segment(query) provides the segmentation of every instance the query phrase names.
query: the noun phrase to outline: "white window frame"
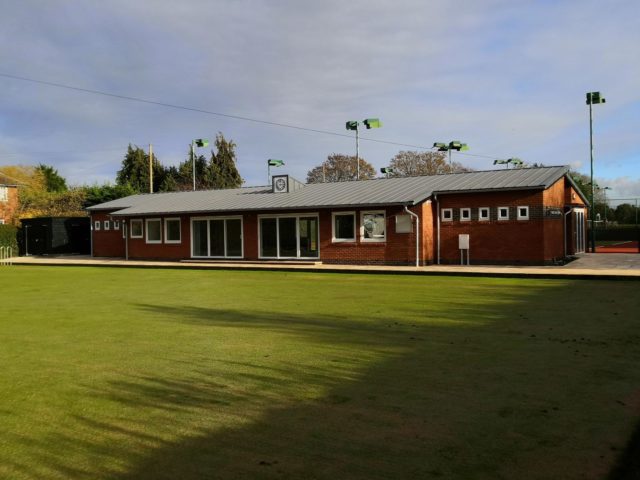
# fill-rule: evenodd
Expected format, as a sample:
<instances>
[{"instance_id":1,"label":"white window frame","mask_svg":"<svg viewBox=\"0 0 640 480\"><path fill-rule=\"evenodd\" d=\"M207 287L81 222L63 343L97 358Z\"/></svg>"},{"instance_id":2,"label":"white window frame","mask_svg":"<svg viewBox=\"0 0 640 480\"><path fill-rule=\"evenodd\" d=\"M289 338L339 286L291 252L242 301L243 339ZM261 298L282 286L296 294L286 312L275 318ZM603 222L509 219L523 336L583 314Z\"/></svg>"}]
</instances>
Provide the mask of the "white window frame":
<instances>
[{"instance_id":1,"label":"white window frame","mask_svg":"<svg viewBox=\"0 0 640 480\"><path fill-rule=\"evenodd\" d=\"M170 217L164 219L164 243L171 244L178 244L182 243L181 228L181 223L182 225L181 218L179 217ZM169 240L168 237L167 224L172 221L177 221L179 225L179 229L178 230L180 238L177 240Z\"/></svg>"},{"instance_id":2,"label":"white window frame","mask_svg":"<svg viewBox=\"0 0 640 480\"><path fill-rule=\"evenodd\" d=\"M114 220L113 223L113 230L120 230L120 221L118 220Z\"/></svg>"},{"instance_id":3,"label":"white window frame","mask_svg":"<svg viewBox=\"0 0 640 480\"><path fill-rule=\"evenodd\" d=\"M108 231L110 230L110 221L108 220L104 220L103 223L103 230Z\"/></svg>"},{"instance_id":4,"label":"white window frame","mask_svg":"<svg viewBox=\"0 0 640 480\"><path fill-rule=\"evenodd\" d=\"M5 220L2 218L0 218L0 225L4 225L5 224Z\"/></svg>"},{"instance_id":5,"label":"white window frame","mask_svg":"<svg viewBox=\"0 0 640 480\"><path fill-rule=\"evenodd\" d=\"M101 229L101 221L99 220L95 220L94 223L94 230L96 231L100 231Z\"/></svg>"},{"instance_id":6,"label":"white window frame","mask_svg":"<svg viewBox=\"0 0 640 480\"><path fill-rule=\"evenodd\" d=\"M195 217L191 217L190 222L190 252L192 258L223 258L240 259L244 258L244 224L243 215L237 216L217 216ZM210 236L210 220L224 220L224 238L225 256L211 256ZM226 255L227 251L227 227L226 220L230 219L239 219L241 223L240 226L241 254L238 256L230 256ZM194 252L193 245L194 231L193 227L194 221L207 221L207 256L195 255Z\"/></svg>"},{"instance_id":7,"label":"white window frame","mask_svg":"<svg viewBox=\"0 0 640 480\"><path fill-rule=\"evenodd\" d=\"M490 212L490 207L479 207L478 212L478 221L489 221L491 213ZM483 216L483 211L486 212L486 216Z\"/></svg>"},{"instance_id":8,"label":"white window frame","mask_svg":"<svg viewBox=\"0 0 640 480\"><path fill-rule=\"evenodd\" d=\"M321 258L320 237L320 223L319 214L316 212L312 212L308 213L301 213L274 215L270 214L258 215L257 221L258 223L258 253L260 259L309 259L318 260ZM280 250L280 239L279 222L277 222L276 235L276 242L278 252L278 256L262 256L261 247L260 243L261 239L261 219L268 219L289 218L291 217L296 218L296 230L297 252L297 256L293 257L279 256ZM300 256L300 235L299 218L315 217L317 221L318 231L318 242L317 249L318 253L317 257L304 257Z\"/></svg>"},{"instance_id":9,"label":"white window frame","mask_svg":"<svg viewBox=\"0 0 640 480\"><path fill-rule=\"evenodd\" d=\"M463 222L467 222L471 221L471 208L460 208L459 215L460 213L460 221ZM464 218L463 216L463 212L467 212L468 215L467 218Z\"/></svg>"},{"instance_id":10,"label":"white window frame","mask_svg":"<svg viewBox=\"0 0 640 480\"><path fill-rule=\"evenodd\" d=\"M9 188L5 186L0 186L0 202L8 202L8 196Z\"/></svg>"},{"instance_id":11,"label":"white window frame","mask_svg":"<svg viewBox=\"0 0 640 480\"><path fill-rule=\"evenodd\" d=\"M509 219L509 210L510 210L508 206L499 206L501 207L497 207L497 217L498 221L508 221ZM503 210L501 209L506 209L506 213L507 212L506 216L502 216L501 211Z\"/></svg>"},{"instance_id":12,"label":"white window frame","mask_svg":"<svg viewBox=\"0 0 640 480\"><path fill-rule=\"evenodd\" d=\"M160 218L146 218L145 221L145 243L150 244L158 244L162 243L162 219ZM149 236L149 223L151 223L152 222L158 222L159 224L159 230L160 238L157 240L150 240L148 234Z\"/></svg>"},{"instance_id":13,"label":"white window frame","mask_svg":"<svg viewBox=\"0 0 640 480\"><path fill-rule=\"evenodd\" d=\"M529 206L517 206L517 220L524 221L529 220ZM521 209L525 209L526 211L525 215L521 215Z\"/></svg>"},{"instance_id":14,"label":"white window frame","mask_svg":"<svg viewBox=\"0 0 640 480\"><path fill-rule=\"evenodd\" d=\"M452 222L453 220L453 209L451 208L445 208L441 209L441 221L444 222ZM445 218L445 213L449 213L449 218Z\"/></svg>"},{"instance_id":15,"label":"white window frame","mask_svg":"<svg viewBox=\"0 0 640 480\"><path fill-rule=\"evenodd\" d=\"M123 220L122 225L122 238L126 240L127 236L127 227L126 220Z\"/></svg>"},{"instance_id":16,"label":"white window frame","mask_svg":"<svg viewBox=\"0 0 640 480\"><path fill-rule=\"evenodd\" d=\"M387 235L386 214L385 210L372 210L368 211L364 211L360 212L360 241L363 243L383 243L387 241ZM364 215L374 215L376 214L382 214L383 216L385 226L384 233L383 237L371 238L365 238L364 221Z\"/></svg>"},{"instance_id":17,"label":"white window frame","mask_svg":"<svg viewBox=\"0 0 640 480\"><path fill-rule=\"evenodd\" d=\"M357 230L356 213L355 211L340 211L336 212L332 212L332 243L356 242L356 234ZM337 238L335 224L337 216L352 216L354 225L352 238Z\"/></svg>"},{"instance_id":18,"label":"white window frame","mask_svg":"<svg viewBox=\"0 0 640 480\"><path fill-rule=\"evenodd\" d=\"M144 232L143 223L142 219L133 219L131 220L130 221L130 237L131 239L135 239L144 238ZM134 230L133 226L135 222L140 224L140 235L134 235Z\"/></svg>"}]
</instances>

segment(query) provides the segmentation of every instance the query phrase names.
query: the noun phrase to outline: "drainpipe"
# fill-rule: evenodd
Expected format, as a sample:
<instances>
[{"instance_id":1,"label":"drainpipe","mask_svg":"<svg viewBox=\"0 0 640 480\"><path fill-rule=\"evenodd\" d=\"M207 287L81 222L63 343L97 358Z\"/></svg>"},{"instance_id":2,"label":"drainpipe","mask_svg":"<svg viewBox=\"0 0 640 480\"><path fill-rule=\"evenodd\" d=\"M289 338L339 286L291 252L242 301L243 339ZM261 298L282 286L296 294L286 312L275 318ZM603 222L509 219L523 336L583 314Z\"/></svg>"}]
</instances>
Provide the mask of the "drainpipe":
<instances>
[{"instance_id":1,"label":"drainpipe","mask_svg":"<svg viewBox=\"0 0 640 480\"><path fill-rule=\"evenodd\" d=\"M567 226L566 224L568 215L573 212L573 208L571 207L564 215L563 229L564 249L564 256L566 259L567 255L567 243L566 245L567 239Z\"/></svg>"},{"instance_id":2,"label":"drainpipe","mask_svg":"<svg viewBox=\"0 0 640 480\"><path fill-rule=\"evenodd\" d=\"M409 214L414 217L415 217L416 221L416 267L420 267L419 260L419 249L420 227L420 223L419 216L408 209L405 205L404 208L405 212Z\"/></svg>"},{"instance_id":3,"label":"drainpipe","mask_svg":"<svg viewBox=\"0 0 640 480\"><path fill-rule=\"evenodd\" d=\"M436 240L437 244L437 257L436 264L440 265L440 207L439 202L437 198L437 194L434 194L434 200L436 201L437 207L436 211L437 215L437 224L436 222L437 238Z\"/></svg>"},{"instance_id":4,"label":"drainpipe","mask_svg":"<svg viewBox=\"0 0 640 480\"><path fill-rule=\"evenodd\" d=\"M94 227L94 223L93 216L90 216L90 255L93 259L94 254L93 251L93 243Z\"/></svg>"}]
</instances>

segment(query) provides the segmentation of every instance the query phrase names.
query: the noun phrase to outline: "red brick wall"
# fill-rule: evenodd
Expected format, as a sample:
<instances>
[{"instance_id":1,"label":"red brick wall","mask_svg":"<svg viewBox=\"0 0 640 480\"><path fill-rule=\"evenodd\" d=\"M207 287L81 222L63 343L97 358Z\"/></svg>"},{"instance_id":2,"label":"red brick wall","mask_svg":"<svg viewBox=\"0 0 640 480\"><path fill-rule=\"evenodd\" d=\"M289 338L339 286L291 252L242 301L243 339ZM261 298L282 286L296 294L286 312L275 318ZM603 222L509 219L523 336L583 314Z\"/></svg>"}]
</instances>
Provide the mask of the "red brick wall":
<instances>
[{"instance_id":1,"label":"red brick wall","mask_svg":"<svg viewBox=\"0 0 640 480\"><path fill-rule=\"evenodd\" d=\"M563 246L562 219L545 219L545 200L555 202L558 192L555 188L550 196L542 191L516 191L485 193L470 193L438 196L440 211L445 208L453 208L454 220L450 222L440 221L440 263L460 263L460 251L458 247L458 234L469 234L470 244L469 252L471 263L533 264L550 262L555 256L562 256ZM517 206L529 206L529 220L517 220ZM478 221L478 211L480 207L490 207L490 221ZM497 220L497 207L509 207L509 220ZM472 221L459 221L460 208L471 208ZM560 198L563 199L564 191L560 187Z\"/></svg>"},{"instance_id":2,"label":"red brick wall","mask_svg":"<svg viewBox=\"0 0 640 480\"><path fill-rule=\"evenodd\" d=\"M395 233L395 215L406 215L401 207L383 209L351 209L346 211L356 211L356 242L332 243L332 210L285 212L303 215L319 215L320 248L320 260L330 263L415 264L415 233ZM178 244L148 244L144 237L139 239L128 238L129 258L168 259L174 260L191 258L191 235L190 228L191 216L185 215L181 217L182 242ZM122 230L104 230L92 230L94 256L105 257L125 257L125 242L122 238ZM362 242L360 238L360 229L361 211L384 211L386 218L386 242ZM254 212L239 212L232 214L243 216L243 236L244 260L259 260L258 223L258 214ZM92 218L92 227L97 219L103 224L104 220L112 220L108 213L93 213ZM431 217L430 207L419 206L413 209L418 215ZM429 224L421 220L421 231L429 231ZM261 212L260 215L277 215L284 212ZM426 253L432 247L423 245L421 250ZM143 230L145 217L136 217L143 220ZM151 218L164 218L153 215ZM195 216L209 216L204 214Z\"/></svg>"},{"instance_id":3,"label":"red brick wall","mask_svg":"<svg viewBox=\"0 0 640 480\"><path fill-rule=\"evenodd\" d=\"M17 210L18 206L18 188L14 186L5 186L7 190L7 201L0 201L0 219L4 220L4 223L8 224L14 222L14 215Z\"/></svg>"}]
</instances>

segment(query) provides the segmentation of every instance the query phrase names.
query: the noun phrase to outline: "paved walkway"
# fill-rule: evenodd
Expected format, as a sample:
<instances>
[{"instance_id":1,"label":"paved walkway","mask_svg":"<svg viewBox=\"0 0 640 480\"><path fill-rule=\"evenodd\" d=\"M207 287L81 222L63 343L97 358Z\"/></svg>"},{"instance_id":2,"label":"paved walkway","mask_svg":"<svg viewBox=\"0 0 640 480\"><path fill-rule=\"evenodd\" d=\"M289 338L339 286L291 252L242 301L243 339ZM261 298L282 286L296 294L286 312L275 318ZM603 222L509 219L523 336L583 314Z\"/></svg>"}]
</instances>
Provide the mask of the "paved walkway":
<instances>
[{"instance_id":1,"label":"paved walkway","mask_svg":"<svg viewBox=\"0 0 640 480\"><path fill-rule=\"evenodd\" d=\"M276 270L343 272L363 273L367 272L422 275L500 276L509 277L532 277L553 278L557 277L578 278L640 279L640 254L581 254L578 259L564 266L523 267L519 266L486 266L474 265L470 266L434 265L422 267L396 266L374 266L330 265L318 263L292 262L182 262L125 260L120 258L94 258L87 256L19 257L11 258L13 265L32 265L97 266L163 268Z\"/></svg>"}]
</instances>

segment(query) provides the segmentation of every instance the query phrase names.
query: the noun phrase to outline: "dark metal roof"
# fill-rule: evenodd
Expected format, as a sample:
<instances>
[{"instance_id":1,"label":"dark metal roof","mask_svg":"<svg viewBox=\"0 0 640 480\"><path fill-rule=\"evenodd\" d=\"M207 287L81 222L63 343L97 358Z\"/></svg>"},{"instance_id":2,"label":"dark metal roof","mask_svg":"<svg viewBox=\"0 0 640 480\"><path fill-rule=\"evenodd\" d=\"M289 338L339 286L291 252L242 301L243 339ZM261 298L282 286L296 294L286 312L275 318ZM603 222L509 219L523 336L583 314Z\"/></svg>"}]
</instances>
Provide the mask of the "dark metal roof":
<instances>
[{"instance_id":1,"label":"dark metal roof","mask_svg":"<svg viewBox=\"0 0 640 480\"><path fill-rule=\"evenodd\" d=\"M565 166L469 172L428 176L407 177L332 183L308 184L297 190L287 193L273 193L270 186L217 190L162 193L131 196L90 207L89 211L104 210L115 210L114 215L141 215L183 213L307 209L333 207L400 205L413 205L423 202L434 194L485 191L529 189L545 189L567 174L569 169Z\"/></svg>"}]
</instances>

